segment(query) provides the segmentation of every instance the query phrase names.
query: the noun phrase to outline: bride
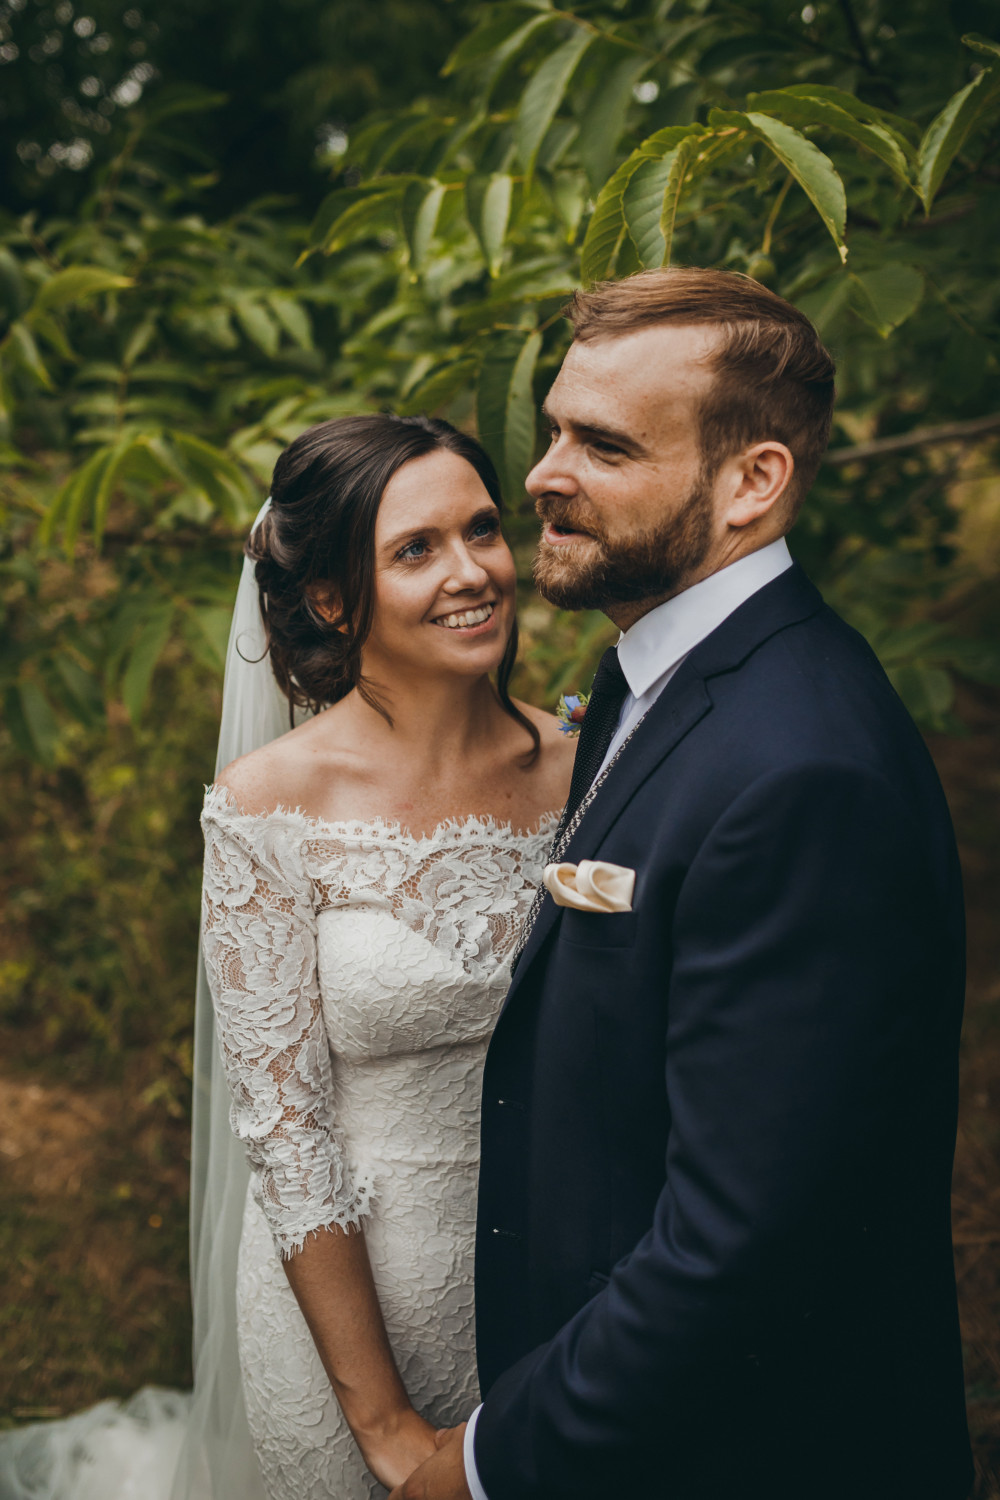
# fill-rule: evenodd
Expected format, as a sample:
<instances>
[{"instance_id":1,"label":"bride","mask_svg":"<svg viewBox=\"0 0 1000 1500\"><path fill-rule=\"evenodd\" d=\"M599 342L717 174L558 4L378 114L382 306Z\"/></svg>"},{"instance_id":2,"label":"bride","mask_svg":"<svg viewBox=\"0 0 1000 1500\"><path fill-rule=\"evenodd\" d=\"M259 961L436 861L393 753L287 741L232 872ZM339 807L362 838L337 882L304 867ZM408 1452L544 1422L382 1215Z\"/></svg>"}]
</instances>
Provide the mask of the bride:
<instances>
[{"instance_id":1,"label":"bride","mask_svg":"<svg viewBox=\"0 0 1000 1500\"><path fill-rule=\"evenodd\" d=\"M476 1406L473 1261L481 1077L487 1042L507 987L510 957L568 789L574 748L552 717L511 699L507 688L516 653L515 566L500 529L499 481L483 449L444 422L374 415L329 421L301 435L278 460L271 499L249 540L227 657L218 777L206 794L203 954L196 1013L192 1221L195 1351L194 1396L147 1388L122 1406L109 1401L71 1418L0 1434L0 1497L13 1500L363 1500L397 1484L433 1450L435 1428L461 1423Z\"/></svg>"},{"instance_id":2,"label":"bride","mask_svg":"<svg viewBox=\"0 0 1000 1500\"><path fill-rule=\"evenodd\" d=\"M433 1451L435 1429L462 1421L477 1404L473 1316L473 1257L481 1075L487 1042L507 986L508 962L568 788L573 748L552 717L510 699L507 686L516 651L515 569L500 529L499 482L482 448L444 422L376 415L330 421L299 436L276 464L271 506L250 541L271 669L290 706L316 715L227 767L206 794L203 944L235 1129L251 1164L236 1278L236 1325L248 1427L268 1500L361 1500L398 1484Z\"/></svg>"}]
</instances>

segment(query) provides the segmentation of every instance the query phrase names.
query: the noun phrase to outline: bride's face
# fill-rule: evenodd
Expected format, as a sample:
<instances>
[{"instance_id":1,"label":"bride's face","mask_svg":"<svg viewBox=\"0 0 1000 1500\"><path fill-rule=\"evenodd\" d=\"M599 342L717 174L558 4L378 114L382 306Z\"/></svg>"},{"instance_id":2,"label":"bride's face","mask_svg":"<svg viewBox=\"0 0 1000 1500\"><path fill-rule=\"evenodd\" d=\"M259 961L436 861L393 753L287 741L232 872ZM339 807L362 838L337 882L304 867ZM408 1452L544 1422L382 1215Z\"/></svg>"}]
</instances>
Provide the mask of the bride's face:
<instances>
[{"instance_id":1,"label":"bride's face","mask_svg":"<svg viewBox=\"0 0 1000 1500\"><path fill-rule=\"evenodd\" d=\"M450 451L439 449L410 461L395 473L384 491L374 530L376 606L372 631L363 650L363 672L377 681L404 672L408 675L442 674L482 675L498 667L514 624L516 577L513 558L501 534L498 510L472 466Z\"/></svg>"}]
</instances>

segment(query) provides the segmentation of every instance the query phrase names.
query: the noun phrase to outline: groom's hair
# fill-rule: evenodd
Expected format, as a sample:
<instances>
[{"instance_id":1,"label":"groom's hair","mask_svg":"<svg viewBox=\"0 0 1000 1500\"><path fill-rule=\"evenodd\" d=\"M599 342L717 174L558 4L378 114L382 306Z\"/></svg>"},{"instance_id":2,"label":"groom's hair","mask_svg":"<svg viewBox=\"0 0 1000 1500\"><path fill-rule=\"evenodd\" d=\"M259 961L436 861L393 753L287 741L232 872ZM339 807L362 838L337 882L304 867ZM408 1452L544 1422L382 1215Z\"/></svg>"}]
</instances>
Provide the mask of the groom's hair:
<instances>
[{"instance_id":1,"label":"groom's hair","mask_svg":"<svg viewBox=\"0 0 1000 1500\"><path fill-rule=\"evenodd\" d=\"M587 291L578 291L567 309L578 342L612 338L660 324L711 326L718 330L719 340L709 360L716 377L700 411L700 445L709 477L725 458L755 443L775 439L787 445L796 463L789 499L792 518L814 480L829 440L834 397L835 364L808 318L793 305L748 276L729 271L678 267L640 272L623 280L599 283Z\"/></svg>"}]
</instances>

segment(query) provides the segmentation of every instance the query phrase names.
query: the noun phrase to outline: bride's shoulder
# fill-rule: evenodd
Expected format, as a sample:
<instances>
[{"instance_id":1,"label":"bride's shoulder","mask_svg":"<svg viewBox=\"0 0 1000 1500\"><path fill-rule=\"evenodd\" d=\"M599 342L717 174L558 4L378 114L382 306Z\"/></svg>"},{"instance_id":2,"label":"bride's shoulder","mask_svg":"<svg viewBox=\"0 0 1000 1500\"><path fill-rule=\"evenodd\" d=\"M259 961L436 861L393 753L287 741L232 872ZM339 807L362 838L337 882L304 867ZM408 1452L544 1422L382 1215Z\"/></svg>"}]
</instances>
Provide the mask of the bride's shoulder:
<instances>
[{"instance_id":1,"label":"bride's shoulder","mask_svg":"<svg viewBox=\"0 0 1000 1500\"><path fill-rule=\"evenodd\" d=\"M559 719L553 714L521 700L515 700L516 706L534 725L539 734L541 754L538 761L538 768L552 785L554 794L564 801L568 790L576 748L576 737L566 734Z\"/></svg>"},{"instance_id":2,"label":"bride's shoulder","mask_svg":"<svg viewBox=\"0 0 1000 1500\"><path fill-rule=\"evenodd\" d=\"M210 794L221 795L231 810L247 816L265 816L280 810L309 806L312 800L313 781L327 779L332 770L330 736L318 734L318 719L310 719L273 741L234 760L221 771L210 789Z\"/></svg>"}]
</instances>

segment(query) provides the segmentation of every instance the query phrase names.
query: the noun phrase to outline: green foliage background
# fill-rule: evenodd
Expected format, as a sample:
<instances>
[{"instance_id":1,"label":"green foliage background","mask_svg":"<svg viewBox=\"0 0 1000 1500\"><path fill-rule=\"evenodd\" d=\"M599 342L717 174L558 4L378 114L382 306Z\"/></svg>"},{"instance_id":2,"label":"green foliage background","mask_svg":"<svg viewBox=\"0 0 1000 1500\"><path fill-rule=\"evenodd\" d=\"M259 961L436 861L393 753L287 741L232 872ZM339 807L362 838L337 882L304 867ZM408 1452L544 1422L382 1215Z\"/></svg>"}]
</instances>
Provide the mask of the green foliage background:
<instances>
[{"instance_id":1,"label":"green foliage background","mask_svg":"<svg viewBox=\"0 0 1000 1500\"><path fill-rule=\"evenodd\" d=\"M5 835L17 865L2 980L7 1015L43 1019L54 1042L114 1058L130 1041L155 1039L168 1059L169 1097L183 1096L187 988L197 882L196 788L210 773L213 718L240 545L281 446L313 421L365 407L439 411L477 430L495 455L513 508L512 535L526 569L535 527L520 484L539 441L536 408L567 346L564 300L578 282L675 260L732 267L765 281L809 311L840 359L835 446L793 540L796 552L831 597L869 635L921 723L954 730L954 674L1000 681L989 610L995 563L957 545L956 483L994 473L999 439L997 237L1000 232L1000 47L976 31L977 7L918 2L901 19L873 0L788 10L773 0L744 9L712 0L591 0L573 13L539 0L353 7L302 0L275 18L263 5L213 7L203 48L192 45L204 13L184 4L154 18L139 9L2 0L0 51L13 187L0 218L0 404L3 757L10 784ZM544 701L584 680L607 636L600 617L557 617L529 601L522 689Z\"/></svg>"},{"instance_id":2,"label":"green foliage background","mask_svg":"<svg viewBox=\"0 0 1000 1500\"><path fill-rule=\"evenodd\" d=\"M71 1073L126 1080L140 1051L143 1101L166 1118L184 1115L200 856L196 807L211 770L222 661L242 542L280 448L311 422L360 409L433 410L477 431L495 456L512 506L511 535L526 579L535 525L521 483L540 440L536 410L568 344L561 307L576 284L671 261L736 268L770 285L810 313L839 359L839 401L833 448L793 539L793 549L831 600L870 638L922 726L960 734L955 680L1000 683L997 598L1000 431L1000 46L987 0L824 0L801 7L776 0L587 0L571 11L544 0L299 0L159 6L100 0L0 0L0 108L4 193L0 214L0 765L7 921L0 943L0 1024L20 1030ZM558 692L583 685L609 635L602 617L556 615L525 589L522 693L551 706Z\"/></svg>"},{"instance_id":3,"label":"green foliage background","mask_svg":"<svg viewBox=\"0 0 1000 1500\"><path fill-rule=\"evenodd\" d=\"M241 542L282 444L317 419L370 407L439 411L479 432L497 460L513 510L511 531L526 573L535 526L521 484L539 440L536 408L568 344L561 307L578 282L673 261L728 266L762 279L809 311L840 359L835 448L793 538L796 552L834 601L867 633L924 726L955 729L954 673L1000 681L989 616L994 564L956 545L955 483L994 472L998 441L998 282L992 270L1000 224L1000 48L973 29L982 10L920 1L901 19L873 0L788 10L773 0L743 9L711 0L592 0L573 13L538 0L355 7L302 0L275 17L265 6L176 7L154 17L138 9L2 0L0 51L13 187L0 218L0 405L3 758L18 793L4 813L17 871L2 984L7 1015L42 1018L54 1041L114 1058L130 1040L155 1039L170 1060L168 1094L182 1096L189 949L197 891L196 788L210 774L213 715ZM542 701L584 681L607 637L601 617L559 617L528 601L522 690Z\"/></svg>"}]
</instances>

